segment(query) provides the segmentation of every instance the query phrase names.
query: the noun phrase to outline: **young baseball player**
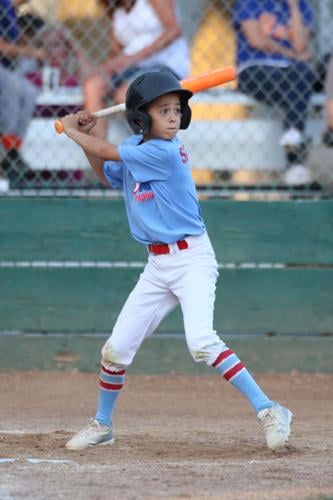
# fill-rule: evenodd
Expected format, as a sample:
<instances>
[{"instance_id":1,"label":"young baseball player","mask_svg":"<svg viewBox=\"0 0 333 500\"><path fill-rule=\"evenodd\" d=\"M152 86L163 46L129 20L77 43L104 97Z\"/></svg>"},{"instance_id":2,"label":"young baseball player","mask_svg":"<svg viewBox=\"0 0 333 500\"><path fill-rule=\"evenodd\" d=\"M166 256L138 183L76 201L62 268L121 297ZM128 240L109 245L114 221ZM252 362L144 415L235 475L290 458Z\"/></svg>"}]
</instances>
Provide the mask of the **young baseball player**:
<instances>
[{"instance_id":1,"label":"young baseball player","mask_svg":"<svg viewBox=\"0 0 333 500\"><path fill-rule=\"evenodd\" d=\"M123 190L130 231L135 239L148 248L148 261L135 287L129 296L102 351L97 413L91 423L68 441L66 447L71 450L80 450L91 446L113 444L112 417L118 397L123 386L127 369L144 339L153 333L163 318L179 303L182 310L187 344L193 359L198 362L203 361L212 367L248 399L264 431L268 448L275 450L285 445L291 432L292 415L291 411L274 402L262 391L238 357L219 337L213 329L213 315L218 268L214 253L201 213L186 151L177 137L177 132L188 127L191 120L191 111L188 102L193 93L180 87L179 81L168 71L145 72L134 80L128 90L126 98L126 118L134 134L117 146L88 134L97 121L89 112L84 111L62 118L65 133L82 147L101 183Z\"/></svg>"}]
</instances>

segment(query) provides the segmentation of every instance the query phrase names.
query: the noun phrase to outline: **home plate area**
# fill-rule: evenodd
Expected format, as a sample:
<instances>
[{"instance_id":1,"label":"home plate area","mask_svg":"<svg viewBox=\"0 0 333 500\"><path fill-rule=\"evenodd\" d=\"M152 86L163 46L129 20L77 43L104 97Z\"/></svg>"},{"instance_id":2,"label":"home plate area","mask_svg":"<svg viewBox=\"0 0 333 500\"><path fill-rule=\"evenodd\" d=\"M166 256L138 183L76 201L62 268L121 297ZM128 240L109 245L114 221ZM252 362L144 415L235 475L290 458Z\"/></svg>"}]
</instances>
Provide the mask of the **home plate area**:
<instances>
[{"instance_id":1,"label":"home plate area","mask_svg":"<svg viewBox=\"0 0 333 500\"><path fill-rule=\"evenodd\" d=\"M0 398L1 415L0 430L0 498L7 500L23 497L27 499L64 498L91 499L130 498L221 498L232 499L329 498L333 494L332 467L333 432L330 420L333 410L333 403L330 395L333 379L332 374L302 374L295 372L280 374L259 374L256 379L275 398L292 409L295 415L295 426L289 445L278 454L267 450L261 430L251 409L232 387L216 376L176 375L129 375L117 407L114 422L115 444L76 452L65 450L64 445L73 433L87 424L95 409L97 380L95 375L75 372L12 372L0 374L1 393Z\"/></svg>"}]
</instances>

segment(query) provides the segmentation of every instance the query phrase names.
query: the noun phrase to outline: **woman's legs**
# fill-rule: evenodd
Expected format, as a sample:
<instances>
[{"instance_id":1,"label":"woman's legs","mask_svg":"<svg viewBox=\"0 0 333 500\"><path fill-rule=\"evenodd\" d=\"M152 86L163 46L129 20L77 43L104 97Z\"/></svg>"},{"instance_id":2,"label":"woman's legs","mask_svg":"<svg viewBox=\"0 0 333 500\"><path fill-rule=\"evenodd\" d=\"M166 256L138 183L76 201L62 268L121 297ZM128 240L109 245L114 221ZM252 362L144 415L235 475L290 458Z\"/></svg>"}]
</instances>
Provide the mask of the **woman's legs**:
<instances>
[{"instance_id":1,"label":"woman's legs","mask_svg":"<svg viewBox=\"0 0 333 500\"><path fill-rule=\"evenodd\" d=\"M283 117L285 128L295 128L302 132L305 130L308 105L311 96L314 79L313 73L310 67L304 62L297 62L286 68L273 67L269 66L253 66L242 71L239 76L239 89L243 92L266 104L278 106L283 112Z\"/></svg>"},{"instance_id":2,"label":"woman's legs","mask_svg":"<svg viewBox=\"0 0 333 500\"><path fill-rule=\"evenodd\" d=\"M314 80L314 75L309 65L304 62L296 62L290 66L285 68L266 66L253 66L242 71L239 76L239 89L245 93L266 104L278 107L282 113L283 122L285 131L280 141L286 152L286 166L291 168L285 174L284 180L289 185L305 184L311 181L310 171L303 166L307 153L307 145L303 135L305 128L309 101L312 91Z\"/></svg>"}]
</instances>

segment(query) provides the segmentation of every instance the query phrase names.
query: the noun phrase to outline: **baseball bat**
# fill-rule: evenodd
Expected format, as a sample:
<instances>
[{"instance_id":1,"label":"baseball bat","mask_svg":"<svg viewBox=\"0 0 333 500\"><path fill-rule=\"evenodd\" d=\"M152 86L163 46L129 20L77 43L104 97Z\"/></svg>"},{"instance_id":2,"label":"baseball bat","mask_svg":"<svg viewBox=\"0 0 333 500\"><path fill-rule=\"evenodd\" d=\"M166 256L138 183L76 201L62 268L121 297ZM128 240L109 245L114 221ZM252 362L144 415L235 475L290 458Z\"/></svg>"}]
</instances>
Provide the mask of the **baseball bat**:
<instances>
[{"instance_id":1,"label":"baseball bat","mask_svg":"<svg viewBox=\"0 0 333 500\"><path fill-rule=\"evenodd\" d=\"M203 73L197 76L182 80L180 82L181 87L191 91L194 93L227 83L236 79L236 72L234 67L230 66L226 66L226 67ZM95 117L98 118L106 117L119 112L125 111L125 103L121 103L113 106L102 109L91 114ZM64 130L61 120L57 120L54 125L57 133L61 134Z\"/></svg>"}]
</instances>

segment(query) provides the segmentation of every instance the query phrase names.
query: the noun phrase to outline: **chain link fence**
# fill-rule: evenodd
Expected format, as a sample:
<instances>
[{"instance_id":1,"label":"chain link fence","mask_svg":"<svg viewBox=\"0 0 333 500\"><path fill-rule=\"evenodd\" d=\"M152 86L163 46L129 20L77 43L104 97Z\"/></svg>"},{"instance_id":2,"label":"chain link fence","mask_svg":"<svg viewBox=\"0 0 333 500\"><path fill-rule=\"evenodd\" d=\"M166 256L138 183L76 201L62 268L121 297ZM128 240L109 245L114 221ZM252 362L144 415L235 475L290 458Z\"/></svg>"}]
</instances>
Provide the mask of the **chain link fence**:
<instances>
[{"instance_id":1,"label":"chain link fence","mask_svg":"<svg viewBox=\"0 0 333 500\"><path fill-rule=\"evenodd\" d=\"M287 87L279 81L271 67L263 66L255 77L247 64L244 34L244 7L250 2L227 0L176 0L177 15L188 45L189 76L228 65L238 66L240 70L238 81L197 94L191 100L193 117L190 128L180 134L188 151L196 185L207 191L230 193L270 192L281 196L285 193L329 195L333 192L333 142L328 130L325 82L329 58L332 50L333 0L309 1L313 16L307 12L303 13L312 35L309 46L303 50L312 54L303 57ZM19 33L13 33L13 18L6 24L6 2L0 2L0 21L1 37L21 46L33 47L45 50L43 58L11 56L9 49L0 45L0 55L3 63L0 67L0 120L1 148L0 193L47 192L56 195L64 192L75 193L103 189L91 173L88 162L80 148L63 134L58 136L54 130L54 120L66 114L87 106L86 83L92 75L98 73L113 46L108 35L112 21L106 9L116 2L48 0L33 0L17 9ZM25 80L25 89L30 89L29 101L32 107L26 128L10 129L14 111L18 117L24 111L23 99L3 75L3 68ZM118 144L130 131L122 114L108 119L106 133L108 141ZM289 26L280 26L277 20L266 14L262 20L262 28L268 38L276 30L278 43L288 35ZM139 21L143 32L150 30L145 6ZM113 104L112 95L106 94L105 106ZM174 67L180 67L180 61L173 60ZM265 92L270 94L268 101L262 97ZM135 3L147 4L145 0ZM277 4L288 4L284 0Z\"/></svg>"}]
</instances>

